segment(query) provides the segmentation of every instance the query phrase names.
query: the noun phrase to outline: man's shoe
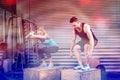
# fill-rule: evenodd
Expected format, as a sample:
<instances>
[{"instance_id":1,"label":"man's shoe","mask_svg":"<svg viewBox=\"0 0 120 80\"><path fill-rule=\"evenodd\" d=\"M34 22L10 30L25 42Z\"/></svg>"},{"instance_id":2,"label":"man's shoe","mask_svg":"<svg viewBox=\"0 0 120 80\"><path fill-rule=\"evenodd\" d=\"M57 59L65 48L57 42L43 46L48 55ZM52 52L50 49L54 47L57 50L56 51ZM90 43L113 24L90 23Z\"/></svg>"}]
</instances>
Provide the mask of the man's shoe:
<instances>
[{"instance_id":1,"label":"man's shoe","mask_svg":"<svg viewBox=\"0 0 120 80\"><path fill-rule=\"evenodd\" d=\"M90 70L90 66L88 64L86 67L86 70Z\"/></svg>"},{"instance_id":2,"label":"man's shoe","mask_svg":"<svg viewBox=\"0 0 120 80\"><path fill-rule=\"evenodd\" d=\"M77 66L73 68L76 69L74 70L81 69L83 68L83 66Z\"/></svg>"},{"instance_id":3,"label":"man's shoe","mask_svg":"<svg viewBox=\"0 0 120 80\"><path fill-rule=\"evenodd\" d=\"M90 66L88 65L81 68L83 71L89 71L90 70Z\"/></svg>"}]
</instances>

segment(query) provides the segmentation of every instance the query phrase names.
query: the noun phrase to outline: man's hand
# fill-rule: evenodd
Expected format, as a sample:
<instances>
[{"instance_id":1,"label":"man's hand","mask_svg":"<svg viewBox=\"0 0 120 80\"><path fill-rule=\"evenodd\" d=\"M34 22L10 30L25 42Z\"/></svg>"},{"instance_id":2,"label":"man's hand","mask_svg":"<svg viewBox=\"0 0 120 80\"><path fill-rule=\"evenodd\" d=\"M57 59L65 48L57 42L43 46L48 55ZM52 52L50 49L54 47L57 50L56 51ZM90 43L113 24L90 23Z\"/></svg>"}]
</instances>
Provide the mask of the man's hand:
<instances>
[{"instance_id":1,"label":"man's hand","mask_svg":"<svg viewBox=\"0 0 120 80\"><path fill-rule=\"evenodd\" d=\"M72 57L73 59L73 54L71 50L69 54L71 59Z\"/></svg>"}]
</instances>

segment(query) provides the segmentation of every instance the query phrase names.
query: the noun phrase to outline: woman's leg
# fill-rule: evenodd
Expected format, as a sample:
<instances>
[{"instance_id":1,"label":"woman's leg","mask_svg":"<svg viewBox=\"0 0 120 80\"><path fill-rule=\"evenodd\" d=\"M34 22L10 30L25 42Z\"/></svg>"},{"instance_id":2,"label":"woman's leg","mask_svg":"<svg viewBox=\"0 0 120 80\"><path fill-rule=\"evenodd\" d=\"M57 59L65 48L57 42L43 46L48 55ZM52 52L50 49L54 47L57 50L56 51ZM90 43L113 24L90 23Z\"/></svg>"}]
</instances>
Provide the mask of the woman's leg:
<instances>
[{"instance_id":1,"label":"woman's leg","mask_svg":"<svg viewBox=\"0 0 120 80\"><path fill-rule=\"evenodd\" d=\"M49 61L48 68L52 68L54 65L53 60L51 56L51 53L46 53L46 55Z\"/></svg>"},{"instance_id":2,"label":"woman's leg","mask_svg":"<svg viewBox=\"0 0 120 80\"><path fill-rule=\"evenodd\" d=\"M42 62L40 66L41 67L46 67L47 66L44 54L43 49L41 49L37 52L39 52L39 56L42 61Z\"/></svg>"},{"instance_id":3,"label":"woman's leg","mask_svg":"<svg viewBox=\"0 0 120 80\"><path fill-rule=\"evenodd\" d=\"M53 60L51 56L51 53L53 53L57 52L59 48L55 46L56 47L48 47L44 48L44 51L49 61L49 63L48 68L52 68L54 65Z\"/></svg>"},{"instance_id":4,"label":"woman's leg","mask_svg":"<svg viewBox=\"0 0 120 80\"><path fill-rule=\"evenodd\" d=\"M49 65L47 66L54 66L52 57L50 58L49 59Z\"/></svg>"}]
</instances>

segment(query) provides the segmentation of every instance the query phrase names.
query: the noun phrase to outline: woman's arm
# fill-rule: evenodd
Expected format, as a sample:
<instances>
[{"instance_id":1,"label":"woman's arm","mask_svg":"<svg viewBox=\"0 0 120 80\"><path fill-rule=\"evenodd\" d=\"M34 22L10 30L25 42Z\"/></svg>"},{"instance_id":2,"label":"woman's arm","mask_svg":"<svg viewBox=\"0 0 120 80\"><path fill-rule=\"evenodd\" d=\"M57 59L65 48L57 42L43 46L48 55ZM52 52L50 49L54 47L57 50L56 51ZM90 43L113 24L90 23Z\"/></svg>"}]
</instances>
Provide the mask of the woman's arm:
<instances>
[{"instance_id":1,"label":"woman's arm","mask_svg":"<svg viewBox=\"0 0 120 80\"><path fill-rule=\"evenodd\" d=\"M35 33L32 31L31 31L24 37L27 38L32 38L31 35Z\"/></svg>"},{"instance_id":2,"label":"woman's arm","mask_svg":"<svg viewBox=\"0 0 120 80\"><path fill-rule=\"evenodd\" d=\"M43 39L47 39L49 36L47 34L43 35L36 35L34 34L30 36L33 38Z\"/></svg>"},{"instance_id":3,"label":"woman's arm","mask_svg":"<svg viewBox=\"0 0 120 80\"><path fill-rule=\"evenodd\" d=\"M31 36L32 38L45 39L49 38L49 36L43 28L42 30L44 34L33 34L32 32Z\"/></svg>"}]
</instances>

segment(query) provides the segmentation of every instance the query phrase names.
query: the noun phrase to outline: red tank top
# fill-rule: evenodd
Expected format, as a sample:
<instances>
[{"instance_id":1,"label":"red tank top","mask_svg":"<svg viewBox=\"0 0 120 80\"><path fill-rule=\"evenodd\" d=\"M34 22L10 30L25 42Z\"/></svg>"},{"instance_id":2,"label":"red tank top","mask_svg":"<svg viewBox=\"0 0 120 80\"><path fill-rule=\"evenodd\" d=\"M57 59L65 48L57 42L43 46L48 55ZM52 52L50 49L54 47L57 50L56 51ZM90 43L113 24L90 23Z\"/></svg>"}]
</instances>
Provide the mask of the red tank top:
<instances>
[{"instance_id":1,"label":"red tank top","mask_svg":"<svg viewBox=\"0 0 120 80\"><path fill-rule=\"evenodd\" d=\"M77 34L81 39L83 41L86 43L90 42L89 41L89 39L87 35L84 31L84 24L86 23L81 23L82 25L81 24L82 29L79 33L78 29L77 31L75 27L74 29L76 35ZM98 40L94 34L92 30L91 31L94 39L95 47L96 45L98 41Z\"/></svg>"}]
</instances>

